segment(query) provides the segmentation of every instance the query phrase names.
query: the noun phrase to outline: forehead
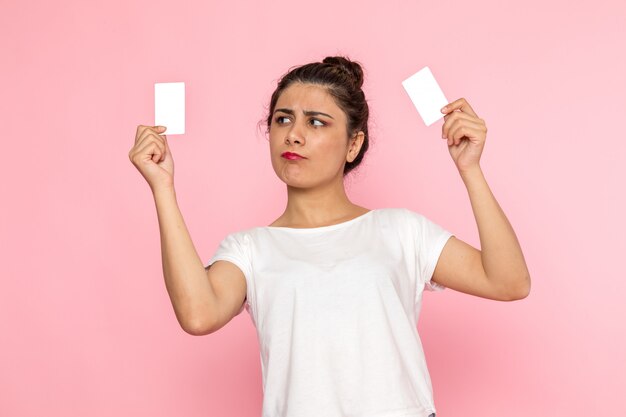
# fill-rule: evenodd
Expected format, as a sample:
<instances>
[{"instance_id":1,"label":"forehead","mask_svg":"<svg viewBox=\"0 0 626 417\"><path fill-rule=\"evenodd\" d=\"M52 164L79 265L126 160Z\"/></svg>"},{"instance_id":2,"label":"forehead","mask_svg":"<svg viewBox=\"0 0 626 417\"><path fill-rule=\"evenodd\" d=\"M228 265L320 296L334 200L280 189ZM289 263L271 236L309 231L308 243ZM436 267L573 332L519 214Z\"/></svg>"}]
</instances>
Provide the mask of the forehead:
<instances>
[{"instance_id":1,"label":"forehead","mask_svg":"<svg viewBox=\"0 0 626 417\"><path fill-rule=\"evenodd\" d=\"M313 84L296 82L292 84L283 91L276 102L276 108L287 107L287 108L320 111L327 110L325 111L333 115L337 113L342 111L336 104L333 98L323 86Z\"/></svg>"}]
</instances>

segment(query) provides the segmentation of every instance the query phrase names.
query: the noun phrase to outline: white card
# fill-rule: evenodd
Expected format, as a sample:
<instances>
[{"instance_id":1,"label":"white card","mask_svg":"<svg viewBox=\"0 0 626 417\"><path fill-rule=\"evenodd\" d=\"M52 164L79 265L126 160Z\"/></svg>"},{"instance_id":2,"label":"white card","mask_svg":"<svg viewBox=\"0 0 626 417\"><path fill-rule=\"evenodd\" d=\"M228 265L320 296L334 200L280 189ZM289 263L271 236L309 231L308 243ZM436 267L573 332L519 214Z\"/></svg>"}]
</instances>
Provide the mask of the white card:
<instances>
[{"instance_id":1,"label":"white card","mask_svg":"<svg viewBox=\"0 0 626 417\"><path fill-rule=\"evenodd\" d=\"M168 129L162 134L168 135L185 133L185 86L184 82L174 82L170 83L154 83L155 103L155 126L164 126Z\"/></svg>"},{"instance_id":2,"label":"white card","mask_svg":"<svg viewBox=\"0 0 626 417\"><path fill-rule=\"evenodd\" d=\"M429 126L446 115L441 112L441 108L448 104L447 100L429 68L426 66L416 73L402 82L402 84L426 125Z\"/></svg>"}]
</instances>

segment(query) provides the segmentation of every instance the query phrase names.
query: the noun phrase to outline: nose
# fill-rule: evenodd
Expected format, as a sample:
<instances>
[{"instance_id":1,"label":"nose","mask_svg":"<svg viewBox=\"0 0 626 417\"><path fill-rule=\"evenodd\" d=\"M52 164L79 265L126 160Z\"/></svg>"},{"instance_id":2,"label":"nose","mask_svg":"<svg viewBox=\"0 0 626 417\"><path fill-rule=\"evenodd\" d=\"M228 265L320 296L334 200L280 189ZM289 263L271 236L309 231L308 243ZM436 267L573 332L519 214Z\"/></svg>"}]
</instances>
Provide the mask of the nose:
<instances>
[{"instance_id":1,"label":"nose","mask_svg":"<svg viewBox=\"0 0 626 417\"><path fill-rule=\"evenodd\" d=\"M297 121L292 124L291 128L287 131L285 139L285 143L289 144L294 143L298 143L300 144L304 143L304 135L301 133L301 129L298 122Z\"/></svg>"}]
</instances>

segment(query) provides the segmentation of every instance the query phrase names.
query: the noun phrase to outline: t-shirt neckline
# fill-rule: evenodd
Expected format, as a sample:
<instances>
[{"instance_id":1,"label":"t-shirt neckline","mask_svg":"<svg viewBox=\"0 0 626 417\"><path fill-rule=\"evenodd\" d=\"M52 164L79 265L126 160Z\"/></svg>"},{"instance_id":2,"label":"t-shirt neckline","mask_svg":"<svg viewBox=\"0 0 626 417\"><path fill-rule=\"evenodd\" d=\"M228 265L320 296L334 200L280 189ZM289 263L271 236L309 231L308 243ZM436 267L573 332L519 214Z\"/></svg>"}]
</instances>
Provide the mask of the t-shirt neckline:
<instances>
[{"instance_id":1,"label":"t-shirt neckline","mask_svg":"<svg viewBox=\"0 0 626 417\"><path fill-rule=\"evenodd\" d=\"M371 209L365 213L358 216L352 219L342 222L331 225L325 226L316 227L308 228L294 228L290 227L270 226L265 226L261 228L271 230L284 230L298 232L307 232L324 231L331 230L343 227L353 223L357 222L362 219L365 218L377 209Z\"/></svg>"}]
</instances>

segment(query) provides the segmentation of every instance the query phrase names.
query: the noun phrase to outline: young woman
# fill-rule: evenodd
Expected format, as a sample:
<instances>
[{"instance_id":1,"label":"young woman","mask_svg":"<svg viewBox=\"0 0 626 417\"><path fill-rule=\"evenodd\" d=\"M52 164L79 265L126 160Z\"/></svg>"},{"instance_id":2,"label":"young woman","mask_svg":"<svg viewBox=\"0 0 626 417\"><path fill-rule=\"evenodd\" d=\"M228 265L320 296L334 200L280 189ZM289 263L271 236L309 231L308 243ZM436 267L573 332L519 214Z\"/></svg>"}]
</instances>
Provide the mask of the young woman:
<instances>
[{"instance_id":1,"label":"young woman","mask_svg":"<svg viewBox=\"0 0 626 417\"><path fill-rule=\"evenodd\" d=\"M154 195L161 234L163 270L166 286L179 323L189 334L202 335L217 331L245 308L253 320L259 340L264 391L263 417L353 416L368 417L435 417L431 382L417 329L423 291L449 288L475 296L504 301L523 299L530 293L530 276L516 235L489 189L478 163L486 140L486 126L463 97L441 109L446 114L441 135L467 189L478 228L482 251L472 247L422 215L405 208L366 209L351 202L345 193L343 177L360 164L368 148L368 106L362 89L363 73L360 64L343 57L327 57L322 61L296 67L283 76L271 98L267 122L270 156L274 172L286 185L288 200L285 210L272 224L232 233L225 237L205 268L192 243L176 201L173 177L173 161L162 126L138 126L134 145L128 156L150 185Z\"/></svg>"}]
</instances>

